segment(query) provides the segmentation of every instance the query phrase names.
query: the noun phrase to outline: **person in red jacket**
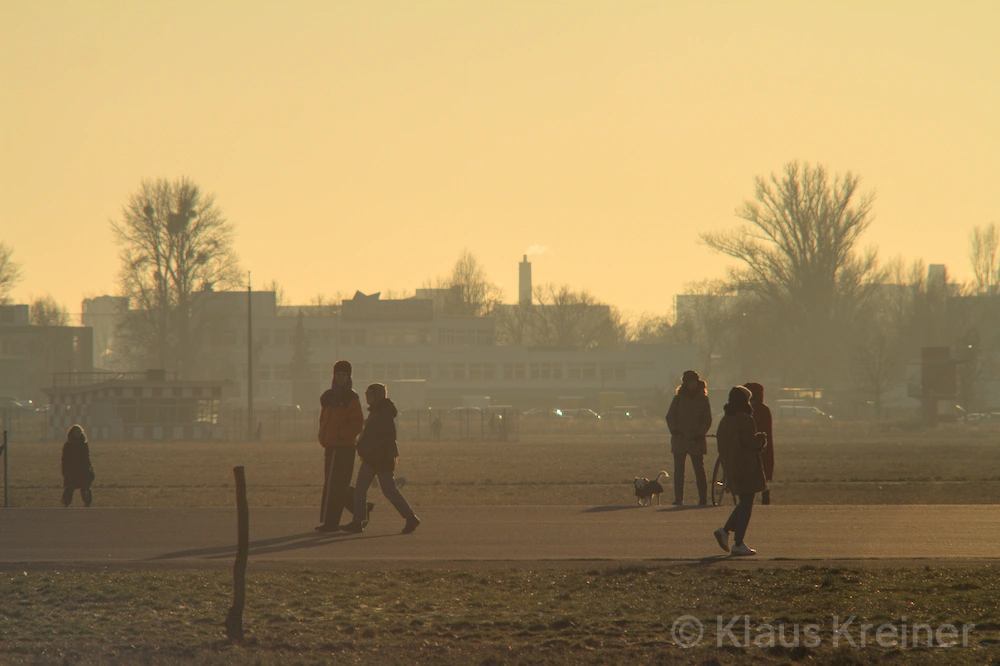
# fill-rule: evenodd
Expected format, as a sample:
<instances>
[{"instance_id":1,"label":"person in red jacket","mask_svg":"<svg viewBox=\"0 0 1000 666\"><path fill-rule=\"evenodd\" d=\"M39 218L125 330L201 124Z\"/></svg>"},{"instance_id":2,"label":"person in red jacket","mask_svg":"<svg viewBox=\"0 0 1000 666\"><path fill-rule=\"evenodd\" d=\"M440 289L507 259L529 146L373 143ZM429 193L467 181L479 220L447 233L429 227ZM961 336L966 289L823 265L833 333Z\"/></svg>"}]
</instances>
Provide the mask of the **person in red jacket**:
<instances>
[{"instance_id":1,"label":"person in red jacket","mask_svg":"<svg viewBox=\"0 0 1000 666\"><path fill-rule=\"evenodd\" d=\"M764 387L759 383L751 382L743 385L752 392L751 403L753 410L753 416L757 432L762 432L766 434L766 445L760 455L768 485L772 480L774 467L773 430L772 414L769 408L764 402ZM762 492L761 502L764 506L770 504L770 488Z\"/></svg>"},{"instance_id":2,"label":"person in red jacket","mask_svg":"<svg viewBox=\"0 0 1000 666\"><path fill-rule=\"evenodd\" d=\"M337 532L340 528L340 522L344 509L352 500L350 487L355 461L355 444L364 424L364 418L358 394L352 388L352 366L347 360L338 360L334 366L332 387L322 394L320 401L322 407L318 437L320 443L325 449L325 477L321 507L321 524L315 529L324 532Z\"/></svg>"}]
</instances>

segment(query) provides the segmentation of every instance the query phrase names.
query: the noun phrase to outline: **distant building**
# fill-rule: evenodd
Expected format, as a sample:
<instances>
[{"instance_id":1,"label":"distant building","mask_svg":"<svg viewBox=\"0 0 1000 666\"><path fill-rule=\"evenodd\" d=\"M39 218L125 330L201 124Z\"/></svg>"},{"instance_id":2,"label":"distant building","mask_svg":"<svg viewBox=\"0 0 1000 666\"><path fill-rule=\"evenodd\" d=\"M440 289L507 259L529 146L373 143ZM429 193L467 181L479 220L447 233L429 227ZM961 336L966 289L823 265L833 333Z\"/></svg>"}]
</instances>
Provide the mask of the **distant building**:
<instances>
[{"instance_id":1,"label":"distant building","mask_svg":"<svg viewBox=\"0 0 1000 666\"><path fill-rule=\"evenodd\" d=\"M111 352L111 346L115 331L116 322L123 312L128 310L128 298L105 295L99 297L84 299L81 305L81 321L82 325L93 329L93 359L96 366L104 368Z\"/></svg>"},{"instance_id":2,"label":"distant building","mask_svg":"<svg viewBox=\"0 0 1000 666\"><path fill-rule=\"evenodd\" d=\"M0 305L0 395L40 401L44 400L43 389L51 384L53 374L57 372L88 372L93 370L93 333L91 328L75 326L35 326L30 324L30 308L26 305Z\"/></svg>"},{"instance_id":3,"label":"distant building","mask_svg":"<svg viewBox=\"0 0 1000 666\"><path fill-rule=\"evenodd\" d=\"M595 403L601 391L626 391L637 403L657 389L672 389L682 372L693 363L693 349L682 345L631 345L619 350L558 350L496 345L494 318L435 315L431 299L381 300L378 295L357 294L332 315L303 317L303 323L310 350L310 363L316 397L330 385L333 363L341 357L352 362L355 388L362 390L368 382L390 382L398 380L425 380L426 405L437 406L461 405L465 395L490 395L494 402L523 406L552 403L560 396L575 394ZM253 292L254 397L289 404L292 395L291 360L297 318L294 307L282 308L288 315L278 316L273 292ZM213 321L199 365L200 378L232 379L234 392L247 396L247 292L212 292Z\"/></svg>"}]
</instances>

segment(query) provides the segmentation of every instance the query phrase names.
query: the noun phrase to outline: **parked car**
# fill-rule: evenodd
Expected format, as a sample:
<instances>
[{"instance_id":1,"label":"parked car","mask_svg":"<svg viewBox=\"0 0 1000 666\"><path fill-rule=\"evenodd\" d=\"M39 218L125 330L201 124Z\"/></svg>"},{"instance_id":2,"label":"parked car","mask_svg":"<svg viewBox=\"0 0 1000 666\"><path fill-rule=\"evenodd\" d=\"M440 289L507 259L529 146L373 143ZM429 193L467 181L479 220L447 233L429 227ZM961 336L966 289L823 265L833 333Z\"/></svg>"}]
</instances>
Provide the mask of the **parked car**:
<instances>
[{"instance_id":1,"label":"parked car","mask_svg":"<svg viewBox=\"0 0 1000 666\"><path fill-rule=\"evenodd\" d=\"M643 409L637 406L615 406L608 412L601 414L601 419L615 419L626 420L641 417L645 415Z\"/></svg>"},{"instance_id":2,"label":"parked car","mask_svg":"<svg viewBox=\"0 0 1000 666\"><path fill-rule=\"evenodd\" d=\"M37 410L32 400L28 399L19 399L15 397L7 396L0 396L0 413L7 412L33 413Z\"/></svg>"},{"instance_id":3,"label":"parked car","mask_svg":"<svg viewBox=\"0 0 1000 666\"><path fill-rule=\"evenodd\" d=\"M573 411L571 415L573 419L586 420L600 420L602 417L593 410L586 408L581 408Z\"/></svg>"},{"instance_id":4,"label":"parked car","mask_svg":"<svg viewBox=\"0 0 1000 666\"><path fill-rule=\"evenodd\" d=\"M820 420L828 420L834 418L814 406L804 405L778 405L773 412L776 419L797 419Z\"/></svg>"},{"instance_id":5,"label":"parked car","mask_svg":"<svg viewBox=\"0 0 1000 666\"><path fill-rule=\"evenodd\" d=\"M524 418L533 419L555 419L564 418L564 414L562 410L553 408L535 408L525 412L523 415Z\"/></svg>"}]
</instances>

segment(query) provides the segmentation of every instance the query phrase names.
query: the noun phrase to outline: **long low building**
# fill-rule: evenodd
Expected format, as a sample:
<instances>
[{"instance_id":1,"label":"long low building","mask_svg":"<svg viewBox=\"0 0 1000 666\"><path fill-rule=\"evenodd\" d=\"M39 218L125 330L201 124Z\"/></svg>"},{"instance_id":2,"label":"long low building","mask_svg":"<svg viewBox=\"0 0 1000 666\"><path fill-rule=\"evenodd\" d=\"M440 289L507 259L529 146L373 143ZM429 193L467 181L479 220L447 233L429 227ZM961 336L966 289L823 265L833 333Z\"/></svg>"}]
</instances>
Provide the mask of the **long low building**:
<instances>
[{"instance_id":1,"label":"long low building","mask_svg":"<svg viewBox=\"0 0 1000 666\"><path fill-rule=\"evenodd\" d=\"M54 375L54 386L44 390L50 399L49 436L57 440L74 424L80 424L93 440L199 440L222 439L226 433L219 419L225 381L181 381L169 379L163 371L150 371L146 373L63 373Z\"/></svg>"}]
</instances>

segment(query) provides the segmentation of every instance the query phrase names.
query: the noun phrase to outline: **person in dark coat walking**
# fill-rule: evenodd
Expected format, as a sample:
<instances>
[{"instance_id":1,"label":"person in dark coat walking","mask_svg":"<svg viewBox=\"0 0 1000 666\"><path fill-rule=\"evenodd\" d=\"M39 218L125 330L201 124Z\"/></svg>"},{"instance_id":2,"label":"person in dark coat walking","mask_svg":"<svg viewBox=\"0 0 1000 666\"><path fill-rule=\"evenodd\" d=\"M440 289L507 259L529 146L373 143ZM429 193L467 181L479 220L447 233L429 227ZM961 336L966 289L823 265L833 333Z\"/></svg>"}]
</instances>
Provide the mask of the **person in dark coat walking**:
<instances>
[{"instance_id":1,"label":"person in dark coat walking","mask_svg":"<svg viewBox=\"0 0 1000 666\"><path fill-rule=\"evenodd\" d=\"M61 502L64 507L68 507L72 501L75 490L79 489L85 507L90 507L93 500L91 486L95 478L89 455L89 447L86 435L82 427L76 423L67 431L67 438L62 450L61 463L64 489Z\"/></svg>"},{"instance_id":2,"label":"person in dark coat walking","mask_svg":"<svg viewBox=\"0 0 1000 666\"><path fill-rule=\"evenodd\" d=\"M761 452L761 458L763 465L766 479L769 485L773 481L774 461L773 434L773 423L771 411L764 401L764 388L760 383L750 382L744 385L752 393L751 402L757 432L763 432L767 439L765 448ZM770 505L770 488L761 492L761 504Z\"/></svg>"},{"instance_id":3,"label":"person in dark coat walking","mask_svg":"<svg viewBox=\"0 0 1000 666\"><path fill-rule=\"evenodd\" d=\"M724 526L715 530L714 535L721 548L735 556L755 555L756 551L745 544L744 540L752 512L755 493L765 491L767 484L760 455L761 450L766 446L766 435L757 432L750 400L751 392L741 385L731 388L728 402L723 409L725 413L718 426L717 435L718 446L729 490L740 499ZM729 539L730 532L734 534L734 545L730 552Z\"/></svg>"},{"instance_id":4,"label":"person in dark coat walking","mask_svg":"<svg viewBox=\"0 0 1000 666\"><path fill-rule=\"evenodd\" d=\"M671 449L674 461L674 484L675 498L674 505L682 505L683 501L686 457L690 456L695 474L700 505L708 505L706 474L704 464L704 457L707 452L706 436L712 424L712 414L706 384L693 369L684 372L681 385L677 389L666 416L666 422L671 435Z\"/></svg>"},{"instance_id":5,"label":"person in dark coat walking","mask_svg":"<svg viewBox=\"0 0 1000 666\"><path fill-rule=\"evenodd\" d=\"M377 475L382 492L406 521L402 531L405 535L412 533L421 522L398 489L393 475L398 457L395 421L398 411L388 396L385 384L373 383L366 390L365 397L369 407L369 415L357 444L358 455L361 459L354 495L354 506L365 506L368 489ZM354 520L341 528L346 532L361 533L365 526L356 514Z\"/></svg>"},{"instance_id":6,"label":"person in dark coat walking","mask_svg":"<svg viewBox=\"0 0 1000 666\"><path fill-rule=\"evenodd\" d=\"M352 367L347 360L339 360L334 366L332 387L322 394L320 401L322 407L318 437L320 444L325 448L325 475L320 518L322 523L314 529L324 532L337 532L343 512L352 502L350 484L353 474L355 458L355 445L364 423L359 396L352 389Z\"/></svg>"}]
</instances>

